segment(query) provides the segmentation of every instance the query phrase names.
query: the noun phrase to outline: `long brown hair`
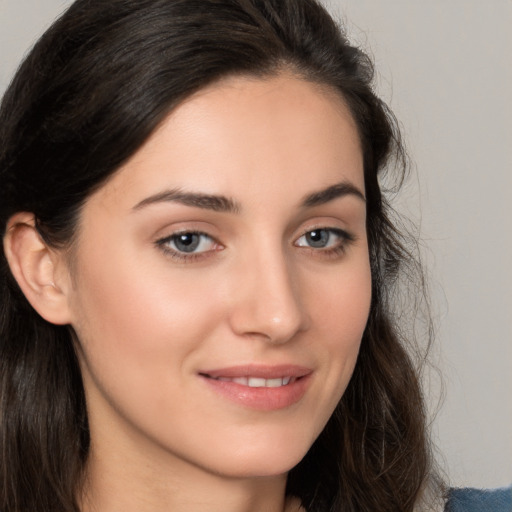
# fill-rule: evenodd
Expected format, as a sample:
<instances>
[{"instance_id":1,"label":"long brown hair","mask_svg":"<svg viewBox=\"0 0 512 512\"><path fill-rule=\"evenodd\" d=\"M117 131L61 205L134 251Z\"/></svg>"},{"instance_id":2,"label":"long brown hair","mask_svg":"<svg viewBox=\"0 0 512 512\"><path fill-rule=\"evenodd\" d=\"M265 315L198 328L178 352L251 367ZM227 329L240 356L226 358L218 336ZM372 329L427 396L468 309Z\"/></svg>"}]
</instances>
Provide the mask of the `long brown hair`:
<instances>
[{"instance_id":1,"label":"long brown hair","mask_svg":"<svg viewBox=\"0 0 512 512\"><path fill-rule=\"evenodd\" d=\"M409 340L403 338L392 313L397 280L405 274L413 279L417 268L408 247L408 238L390 218L391 210L379 187L379 176L385 171L391 181L402 182L406 160L395 118L372 90L373 66L367 55L351 44L323 7L313 0L77 0L43 36L21 66L4 97L0 113L0 224L3 236L8 218L17 211L34 212L39 232L49 245L70 246L82 205L142 144L174 107L197 90L227 75L273 76L285 67L300 78L329 86L341 94L355 119L363 148L369 242L373 283L371 311L353 378L328 424L303 460L289 474L287 492L299 497L308 512L375 511L410 511L418 503L432 472L424 408L417 371L410 354ZM76 496L87 460L89 437L85 399L70 328L46 323L29 305L9 271L4 252L0 252L0 511L5 512L78 512Z\"/></svg>"}]
</instances>

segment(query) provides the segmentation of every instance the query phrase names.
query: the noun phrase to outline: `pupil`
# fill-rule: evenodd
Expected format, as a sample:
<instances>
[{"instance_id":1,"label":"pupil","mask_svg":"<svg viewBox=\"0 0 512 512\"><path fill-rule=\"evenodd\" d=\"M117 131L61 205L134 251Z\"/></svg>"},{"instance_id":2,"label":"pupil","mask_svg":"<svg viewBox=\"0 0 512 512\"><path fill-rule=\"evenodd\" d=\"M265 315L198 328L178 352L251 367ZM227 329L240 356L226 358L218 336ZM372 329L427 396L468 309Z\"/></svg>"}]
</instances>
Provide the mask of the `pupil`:
<instances>
[{"instance_id":1,"label":"pupil","mask_svg":"<svg viewBox=\"0 0 512 512\"><path fill-rule=\"evenodd\" d=\"M305 236L310 246L315 247L325 247L328 241L329 237L329 233L325 230L315 230L310 232Z\"/></svg>"},{"instance_id":2,"label":"pupil","mask_svg":"<svg viewBox=\"0 0 512 512\"><path fill-rule=\"evenodd\" d=\"M178 250L185 252L192 252L198 247L200 239L198 234L191 233L186 233L177 236L175 240L175 244Z\"/></svg>"}]
</instances>

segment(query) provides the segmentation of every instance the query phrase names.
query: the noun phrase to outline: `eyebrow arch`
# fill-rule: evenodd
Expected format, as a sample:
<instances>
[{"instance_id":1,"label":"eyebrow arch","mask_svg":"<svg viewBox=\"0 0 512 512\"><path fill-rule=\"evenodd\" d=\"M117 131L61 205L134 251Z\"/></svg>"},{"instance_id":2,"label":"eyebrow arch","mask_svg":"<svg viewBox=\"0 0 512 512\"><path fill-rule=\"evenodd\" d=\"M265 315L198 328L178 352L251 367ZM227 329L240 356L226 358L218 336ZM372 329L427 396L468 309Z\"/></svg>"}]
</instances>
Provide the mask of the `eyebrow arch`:
<instances>
[{"instance_id":1,"label":"eyebrow arch","mask_svg":"<svg viewBox=\"0 0 512 512\"><path fill-rule=\"evenodd\" d=\"M306 196L302 202L302 206L307 207L312 207L322 205L332 200L349 195L354 196L366 203L366 199L363 193L355 186L349 182L342 182L328 187L322 190L313 193Z\"/></svg>"},{"instance_id":2,"label":"eyebrow arch","mask_svg":"<svg viewBox=\"0 0 512 512\"><path fill-rule=\"evenodd\" d=\"M177 202L182 204L188 206L211 210L218 212L238 213L241 209L239 204L235 201L224 196L192 192L186 192L179 189L171 189L153 195L142 200L133 207L133 211L139 210L149 205L164 202Z\"/></svg>"},{"instance_id":3,"label":"eyebrow arch","mask_svg":"<svg viewBox=\"0 0 512 512\"><path fill-rule=\"evenodd\" d=\"M177 202L184 205L226 213L238 213L242 210L240 204L230 198L220 195L216 195L194 192L185 192L178 188L161 192L148 197L144 199L135 205L132 210L136 211L153 204L164 202ZM354 196L366 202L365 196L359 189L349 182L343 182L328 187L322 190L310 194L305 197L302 202L302 207L312 207L321 205L335 199L349 195Z\"/></svg>"}]
</instances>

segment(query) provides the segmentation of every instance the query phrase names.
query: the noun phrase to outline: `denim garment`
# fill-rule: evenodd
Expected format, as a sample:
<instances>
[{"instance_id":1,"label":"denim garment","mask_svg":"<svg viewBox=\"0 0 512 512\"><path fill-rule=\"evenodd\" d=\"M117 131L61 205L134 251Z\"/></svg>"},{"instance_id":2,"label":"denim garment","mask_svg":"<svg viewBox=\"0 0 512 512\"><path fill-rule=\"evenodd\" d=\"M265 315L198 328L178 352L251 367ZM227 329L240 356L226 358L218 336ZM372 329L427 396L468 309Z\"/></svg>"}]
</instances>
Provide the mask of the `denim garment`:
<instances>
[{"instance_id":1,"label":"denim garment","mask_svg":"<svg viewBox=\"0 0 512 512\"><path fill-rule=\"evenodd\" d=\"M449 494L445 512L512 512L512 486L510 487L492 490L484 490L468 488L452 489Z\"/></svg>"}]
</instances>

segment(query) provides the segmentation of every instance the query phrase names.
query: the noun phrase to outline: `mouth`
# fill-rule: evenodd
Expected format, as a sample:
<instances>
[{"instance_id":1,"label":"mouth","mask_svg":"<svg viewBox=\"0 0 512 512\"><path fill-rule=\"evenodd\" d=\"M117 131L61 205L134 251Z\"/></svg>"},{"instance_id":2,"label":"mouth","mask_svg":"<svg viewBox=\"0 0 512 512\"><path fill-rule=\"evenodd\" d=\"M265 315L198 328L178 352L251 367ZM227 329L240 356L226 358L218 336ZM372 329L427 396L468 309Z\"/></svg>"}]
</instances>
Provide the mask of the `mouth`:
<instances>
[{"instance_id":1,"label":"mouth","mask_svg":"<svg viewBox=\"0 0 512 512\"><path fill-rule=\"evenodd\" d=\"M211 390L232 402L245 407L259 410L268 411L286 408L300 401L307 391L313 371L308 368L292 365L271 366L249 365L206 371L202 371L198 374L208 385Z\"/></svg>"},{"instance_id":2,"label":"mouth","mask_svg":"<svg viewBox=\"0 0 512 512\"><path fill-rule=\"evenodd\" d=\"M232 382L236 384L253 388L276 388L292 384L302 377L293 377L289 376L283 377L265 379L265 378L249 376L231 378L227 377L213 377L207 374L200 374L201 376L224 382Z\"/></svg>"}]
</instances>

